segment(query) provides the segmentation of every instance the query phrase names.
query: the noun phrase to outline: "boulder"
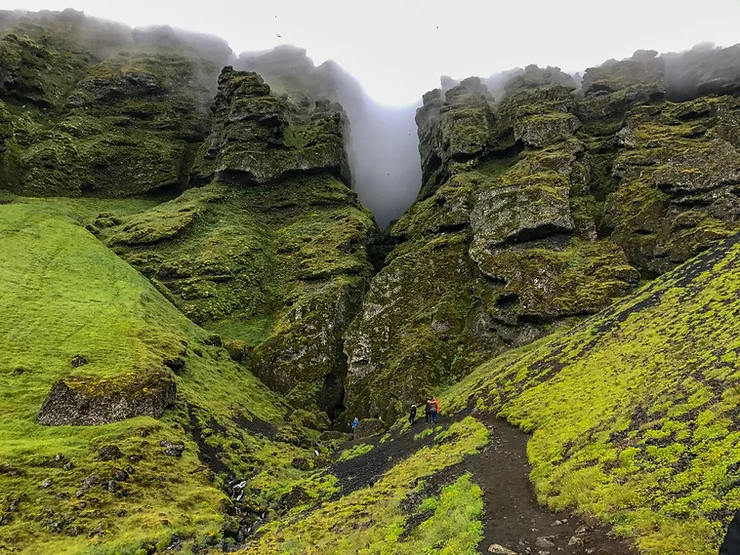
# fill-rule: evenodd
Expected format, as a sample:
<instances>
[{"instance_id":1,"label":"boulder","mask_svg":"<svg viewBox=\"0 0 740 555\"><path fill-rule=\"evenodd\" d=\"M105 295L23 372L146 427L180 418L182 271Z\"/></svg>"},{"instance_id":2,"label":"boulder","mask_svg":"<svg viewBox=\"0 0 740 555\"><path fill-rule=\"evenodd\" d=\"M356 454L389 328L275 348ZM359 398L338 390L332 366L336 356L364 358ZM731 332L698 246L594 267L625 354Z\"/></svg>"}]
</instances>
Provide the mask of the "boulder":
<instances>
[{"instance_id":1,"label":"boulder","mask_svg":"<svg viewBox=\"0 0 740 555\"><path fill-rule=\"evenodd\" d=\"M379 418L362 418L356 429L355 434L355 439L370 437L382 433L387 429L387 425Z\"/></svg>"},{"instance_id":2,"label":"boulder","mask_svg":"<svg viewBox=\"0 0 740 555\"><path fill-rule=\"evenodd\" d=\"M100 425L138 416L160 417L166 408L174 403L176 395L176 387L174 379L170 373L165 371L124 373L107 379L94 376L68 376L55 383L44 402L38 417L39 423L47 425Z\"/></svg>"}]
</instances>

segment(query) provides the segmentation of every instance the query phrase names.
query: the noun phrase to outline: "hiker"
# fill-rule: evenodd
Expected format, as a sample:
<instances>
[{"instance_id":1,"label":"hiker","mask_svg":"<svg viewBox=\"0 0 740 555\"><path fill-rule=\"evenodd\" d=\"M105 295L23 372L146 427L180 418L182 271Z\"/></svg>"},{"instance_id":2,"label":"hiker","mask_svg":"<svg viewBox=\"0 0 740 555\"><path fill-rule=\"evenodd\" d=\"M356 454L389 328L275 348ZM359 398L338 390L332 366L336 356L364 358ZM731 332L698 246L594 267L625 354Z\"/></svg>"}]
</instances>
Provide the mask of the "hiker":
<instances>
[{"instance_id":1,"label":"hiker","mask_svg":"<svg viewBox=\"0 0 740 555\"><path fill-rule=\"evenodd\" d=\"M431 408L431 400L427 400L425 406L425 412L426 422L428 423L430 422Z\"/></svg>"},{"instance_id":2,"label":"hiker","mask_svg":"<svg viewBox=\"0 0 740 555\"><path fill-rule=\"evenodd\" d=\"M437 420L438 409L439 403L435 400L437 399L433 399L429 401L430 413L430 417L431 423L436 424Z\"/></svg>"},{"instance_id":3,"label":"hiker","mask_svg":"<svg viewBox=\"0 0 740 555\"><path fill-rule=\"evenodd\" d=\"M441 412L440 407L440 403L435 396L432 400L432 403L434 404L436 411L438 417Z\"/></svg>"},{"instance_id":4,"label":"hiker","mask_svg":"<svg viewBox=\"0 0 740 555\"><path fill-rule=\"evenodd\" d=\"M417 407L414 403L413 405L412 403L410 411L409 420L409 421L412 426L415 422L416 415L417 411Z\"/></svg>"},{"instance_id":5,"label":"hiker","mask_svg":"<svg viewBox=\"0 0 740 555\"><path fill-rule=\"evenodd\" d=\"M352 422L351 424L351 428L353 437L354 440L355 436L356 430L358 426L360 421L359 420L357 417L355 417Z\"/></svg>"},{"instance_id":6,"label":"hiker","mask_svg":"<svg viewBox=\"0 0 740 555\"><path fill-rule=\"evenodd\" d=\"M719 555L740 555L740 511L735 513L735 514L729 526L725 537L719 551Z\"/></svg>"}]
</instances>

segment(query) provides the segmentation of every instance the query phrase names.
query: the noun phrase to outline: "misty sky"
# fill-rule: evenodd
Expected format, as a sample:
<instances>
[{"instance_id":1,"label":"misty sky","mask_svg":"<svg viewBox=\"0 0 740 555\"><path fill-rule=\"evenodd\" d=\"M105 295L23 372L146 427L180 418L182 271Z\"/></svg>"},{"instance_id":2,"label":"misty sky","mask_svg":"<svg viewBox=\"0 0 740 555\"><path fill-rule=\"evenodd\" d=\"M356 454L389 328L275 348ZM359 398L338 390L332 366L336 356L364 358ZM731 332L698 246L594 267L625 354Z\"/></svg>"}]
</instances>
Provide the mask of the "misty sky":
<instances>
[{"instance_id":1,"label":"misty sky","mask_svg":"<svg viewBox=\"0 0 740 555\"><path fill-rule=\"evenodd\" d=\"M588 0L503 0L377 0L362 2L355 0L212 0L196 2L185 0L126 0L122 2L102 2L98 0L4 0L0 8L29 10L74 8L90 14L136 26L163 24L218 35L227 40L235 51L267 49L285 42L303 46L317 64L330 57L359 79L369 95L381 103L399 105L418 101L422 93L438 86L441 73L460 78L472 75L486 76L494 72L531 63L557 65L567 71L577 71L611 58L624 58L640 47L661 51L682 50L704 40L727 46L740 42L740 0L621 0L613 2Z\"/></svg>"}]
</instances>

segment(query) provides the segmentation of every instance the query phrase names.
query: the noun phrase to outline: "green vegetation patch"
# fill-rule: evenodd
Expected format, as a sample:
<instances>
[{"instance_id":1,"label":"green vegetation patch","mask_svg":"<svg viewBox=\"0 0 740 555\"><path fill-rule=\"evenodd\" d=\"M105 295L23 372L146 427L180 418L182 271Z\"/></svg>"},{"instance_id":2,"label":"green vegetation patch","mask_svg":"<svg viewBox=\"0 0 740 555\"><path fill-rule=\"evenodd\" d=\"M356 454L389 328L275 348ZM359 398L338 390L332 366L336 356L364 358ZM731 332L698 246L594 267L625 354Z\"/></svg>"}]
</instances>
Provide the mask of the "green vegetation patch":
<instances>
[{"instance_id":1,"label":"green vegetation patch","mask_svg":"<svg viewBox=\"0 0 740 555\"><path fill-rule=\"evenodd\" d=\"M318 554L322 553L353 554L363 551L382 554L389 546L393 546L394 553L418 553L422 547L429 547L431 540L441 553L474 553L481 536L480 516L482 511L481 490L465 475L443 490L439 498L429 502L429 508L434 504L434 514L402 540L406 518L401 509L401 503L423 478L439 472L461 461L466 454L473 454L488 442L488 431L483 424L470 416L451 425L445 442L421 449L386 472L373 486L356 491L335 501L326 502L311 512L292 521L273 521L260 528L260 537L240 553L265 555L273 553Z\"/></svg>"}]
</instances>

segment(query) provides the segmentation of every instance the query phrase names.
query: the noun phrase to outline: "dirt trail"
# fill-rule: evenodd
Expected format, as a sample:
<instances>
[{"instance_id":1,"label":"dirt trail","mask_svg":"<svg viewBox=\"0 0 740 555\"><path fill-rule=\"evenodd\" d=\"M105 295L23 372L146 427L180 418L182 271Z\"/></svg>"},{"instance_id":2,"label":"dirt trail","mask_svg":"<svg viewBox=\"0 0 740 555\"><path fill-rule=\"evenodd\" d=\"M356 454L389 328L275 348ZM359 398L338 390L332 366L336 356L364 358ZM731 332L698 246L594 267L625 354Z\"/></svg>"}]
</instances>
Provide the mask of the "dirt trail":
<instances>
[{"instance_id":1,"label":"dirt trail","mask_svg":"<svg viewBox=\"0 0 740 555\"><path fill-rule=\"evenodd\" d=\"M472 472L475 482L483 489L484 509L483 523L484 535L478 550L484 554L493 553L525 555L585 554L602 555L633 555L638 552L626 542L611 537L604 526L565 514L556 514L538 505L529 476L531 471L525 450L530 436L505 422L475 409L471 412L458 413L450 419L442 418L439 424L445 427L469 414L481 421L491 430L491 442L480 454L466 457L463 462L447 469L430 479L430 489L439 490L465 472ZM428 426L421 421L411 429L381 444L378 437L348 442L345 447L370 442L375 446L368 454L349 460L336 463L328 470L340 479L341 491L337 497L373 484L383 473L422 446L433 443L432 435L416 442L411 437ZM488 550L494 543L511 551ZM412 517L406 526L418 525Z\"/></svg>"},{"instance_id":2,"label":"dirt trail","mask_svg":"<svg viewBox=\"0 0 740 555\"><path fill-rule=\"evenodd\" d=\"M484 509L484 537L479 547L480 553L489 553L489 546L496 544L503 546L518 554L540 554L545 553L615 555L637 554L636 550L624 542L610 537L606 527L564 514L556 514L538 504L529 477L530 469L526 454L526 447L529 436L511 425L490 415L474 412L474 416L486 424L492 432L491 445L480 454L466 459L462 465L463 470L472 472L476 483L483 489ZM542 542L545 537L548 543Z\"/></svg>"}]
</instances>

